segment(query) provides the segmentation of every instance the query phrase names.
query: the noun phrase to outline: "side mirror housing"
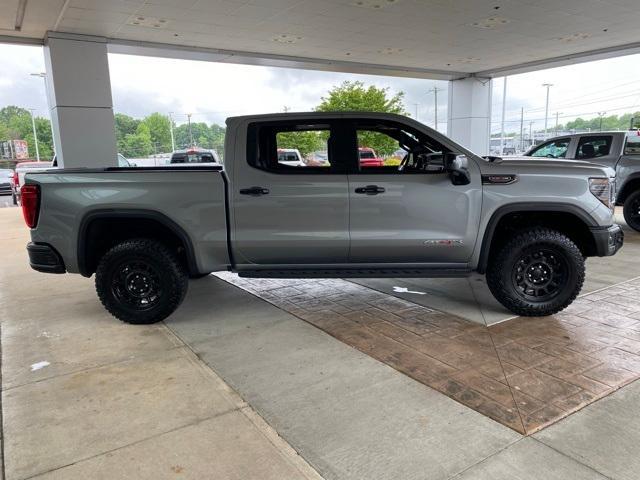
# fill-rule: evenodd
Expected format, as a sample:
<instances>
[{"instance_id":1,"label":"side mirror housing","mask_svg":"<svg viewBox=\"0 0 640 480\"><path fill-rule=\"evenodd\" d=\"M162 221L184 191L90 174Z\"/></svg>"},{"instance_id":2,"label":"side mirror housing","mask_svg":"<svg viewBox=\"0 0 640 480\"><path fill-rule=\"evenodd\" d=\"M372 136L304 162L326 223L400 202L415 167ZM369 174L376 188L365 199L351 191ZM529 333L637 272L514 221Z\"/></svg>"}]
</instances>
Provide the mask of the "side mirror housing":
<instances>
[{"instance_id":1,"label":"side mirror housing","mask_svg":"<svg viewBox=\"0 0 640 480\"><path fill-rule=\"evenodd\" d=\"M445 170L449 173L452 184L457 185L465 185L469 184L471 180L468 168L468 160L466 156L454 153L446 153L444 159Z\"/></svg>"}]
</instances>

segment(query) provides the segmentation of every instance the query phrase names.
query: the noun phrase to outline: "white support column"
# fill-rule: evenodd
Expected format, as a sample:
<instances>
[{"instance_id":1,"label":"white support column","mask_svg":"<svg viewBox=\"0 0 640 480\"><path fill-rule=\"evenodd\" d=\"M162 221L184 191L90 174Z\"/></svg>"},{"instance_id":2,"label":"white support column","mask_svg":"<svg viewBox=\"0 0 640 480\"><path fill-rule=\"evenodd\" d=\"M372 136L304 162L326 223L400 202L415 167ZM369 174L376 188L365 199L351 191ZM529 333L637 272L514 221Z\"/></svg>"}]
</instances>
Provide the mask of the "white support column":
<instances>
[{"instance_id":1,"label":"white support column","mask_svg":"<svg viewBox=\"0 0 640 480\"><path fill-rule=\"evenodd\" d=\"M489 151L490 139L492 83L491 79L470 77L449 82L448 95L448 136L458 143L479 155L487 155Z\"/></svg>"},{"instance_id":2,"label":"white support column","mask_svg":"<svg viewBox=\"0 0 640 480\"><path fill-rule=\"evenodd\" d=\"M117 152L106 40L102 38L50 32L45 40L45 58L48 101L51 112L55 149L59 166L68 167L100 167L117 165Z\"/></svg>"}]
</instances>

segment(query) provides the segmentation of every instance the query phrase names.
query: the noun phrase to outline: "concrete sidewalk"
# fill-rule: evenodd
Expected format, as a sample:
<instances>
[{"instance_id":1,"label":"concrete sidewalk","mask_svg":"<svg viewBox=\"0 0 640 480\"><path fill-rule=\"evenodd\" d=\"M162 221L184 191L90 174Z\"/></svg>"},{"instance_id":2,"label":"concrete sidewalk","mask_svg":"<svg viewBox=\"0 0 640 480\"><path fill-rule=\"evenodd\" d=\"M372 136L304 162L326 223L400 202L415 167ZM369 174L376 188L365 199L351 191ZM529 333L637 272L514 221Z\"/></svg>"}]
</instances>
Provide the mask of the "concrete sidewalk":
<instances>
[{"instance_id":1,"label":"concrete sidewalk","mask_svg":"<svg viewBox=\"0 0 640 480\"><path fill-rule=\"evenodd\" d=\"M319 475L225 383L164 325L136 326L122 324L106 313L96 298L92 281L78 276L54 276L38 274L29 268L25 248L27 232L18 209L1 209L0 214L2 245L0 252L0 311L2 342L2 392L4 472L8 480L31 478L62 479L158 479L169 478L202 479L320 479Z\"/></svg>"}]
</instances>

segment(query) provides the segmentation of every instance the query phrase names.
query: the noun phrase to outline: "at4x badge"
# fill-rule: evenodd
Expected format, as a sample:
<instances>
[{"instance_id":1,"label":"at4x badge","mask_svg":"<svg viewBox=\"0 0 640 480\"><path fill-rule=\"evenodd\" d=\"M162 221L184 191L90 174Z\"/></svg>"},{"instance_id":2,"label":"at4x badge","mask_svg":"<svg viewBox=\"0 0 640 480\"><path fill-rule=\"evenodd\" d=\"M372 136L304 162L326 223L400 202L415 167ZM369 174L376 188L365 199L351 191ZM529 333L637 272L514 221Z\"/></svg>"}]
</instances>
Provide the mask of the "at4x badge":
<instances>
[{"instance_id":1,"label":"at4x badge","mask_svg":"<svg viewBox=\"0 0 640 480\"><path fill-rule=\"evenodd\" d=\"M450 247L461 246L465 244L462 240L442 239L434 239L432 240L426 240L422 243L425 245L432 246L439 246Z\"/></svg>"}]
</instances>

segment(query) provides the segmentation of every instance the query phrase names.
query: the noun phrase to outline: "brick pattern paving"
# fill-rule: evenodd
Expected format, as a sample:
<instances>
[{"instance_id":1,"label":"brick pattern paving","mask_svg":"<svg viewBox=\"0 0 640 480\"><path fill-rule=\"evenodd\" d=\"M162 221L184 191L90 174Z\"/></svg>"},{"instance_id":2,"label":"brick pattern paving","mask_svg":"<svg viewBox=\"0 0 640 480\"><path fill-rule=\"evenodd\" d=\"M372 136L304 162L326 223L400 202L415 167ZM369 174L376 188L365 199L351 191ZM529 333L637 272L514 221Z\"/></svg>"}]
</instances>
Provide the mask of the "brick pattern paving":
<instances>
[{"instance_id":1,"label":"brick pattern paving","mask_svg":"<svg viewBox=\"0 0 640 480\"><path fill-rule=\"evenodd\" d=\"M531 434L623 386L640 376L640 280L631 281L580 298L561 314L540 318L517 318L489 328L343 280L267 279L247 279L223 272L219 277L318 327L336 338L473 409L523 434Z\"/></svg>"}]
</instances>

